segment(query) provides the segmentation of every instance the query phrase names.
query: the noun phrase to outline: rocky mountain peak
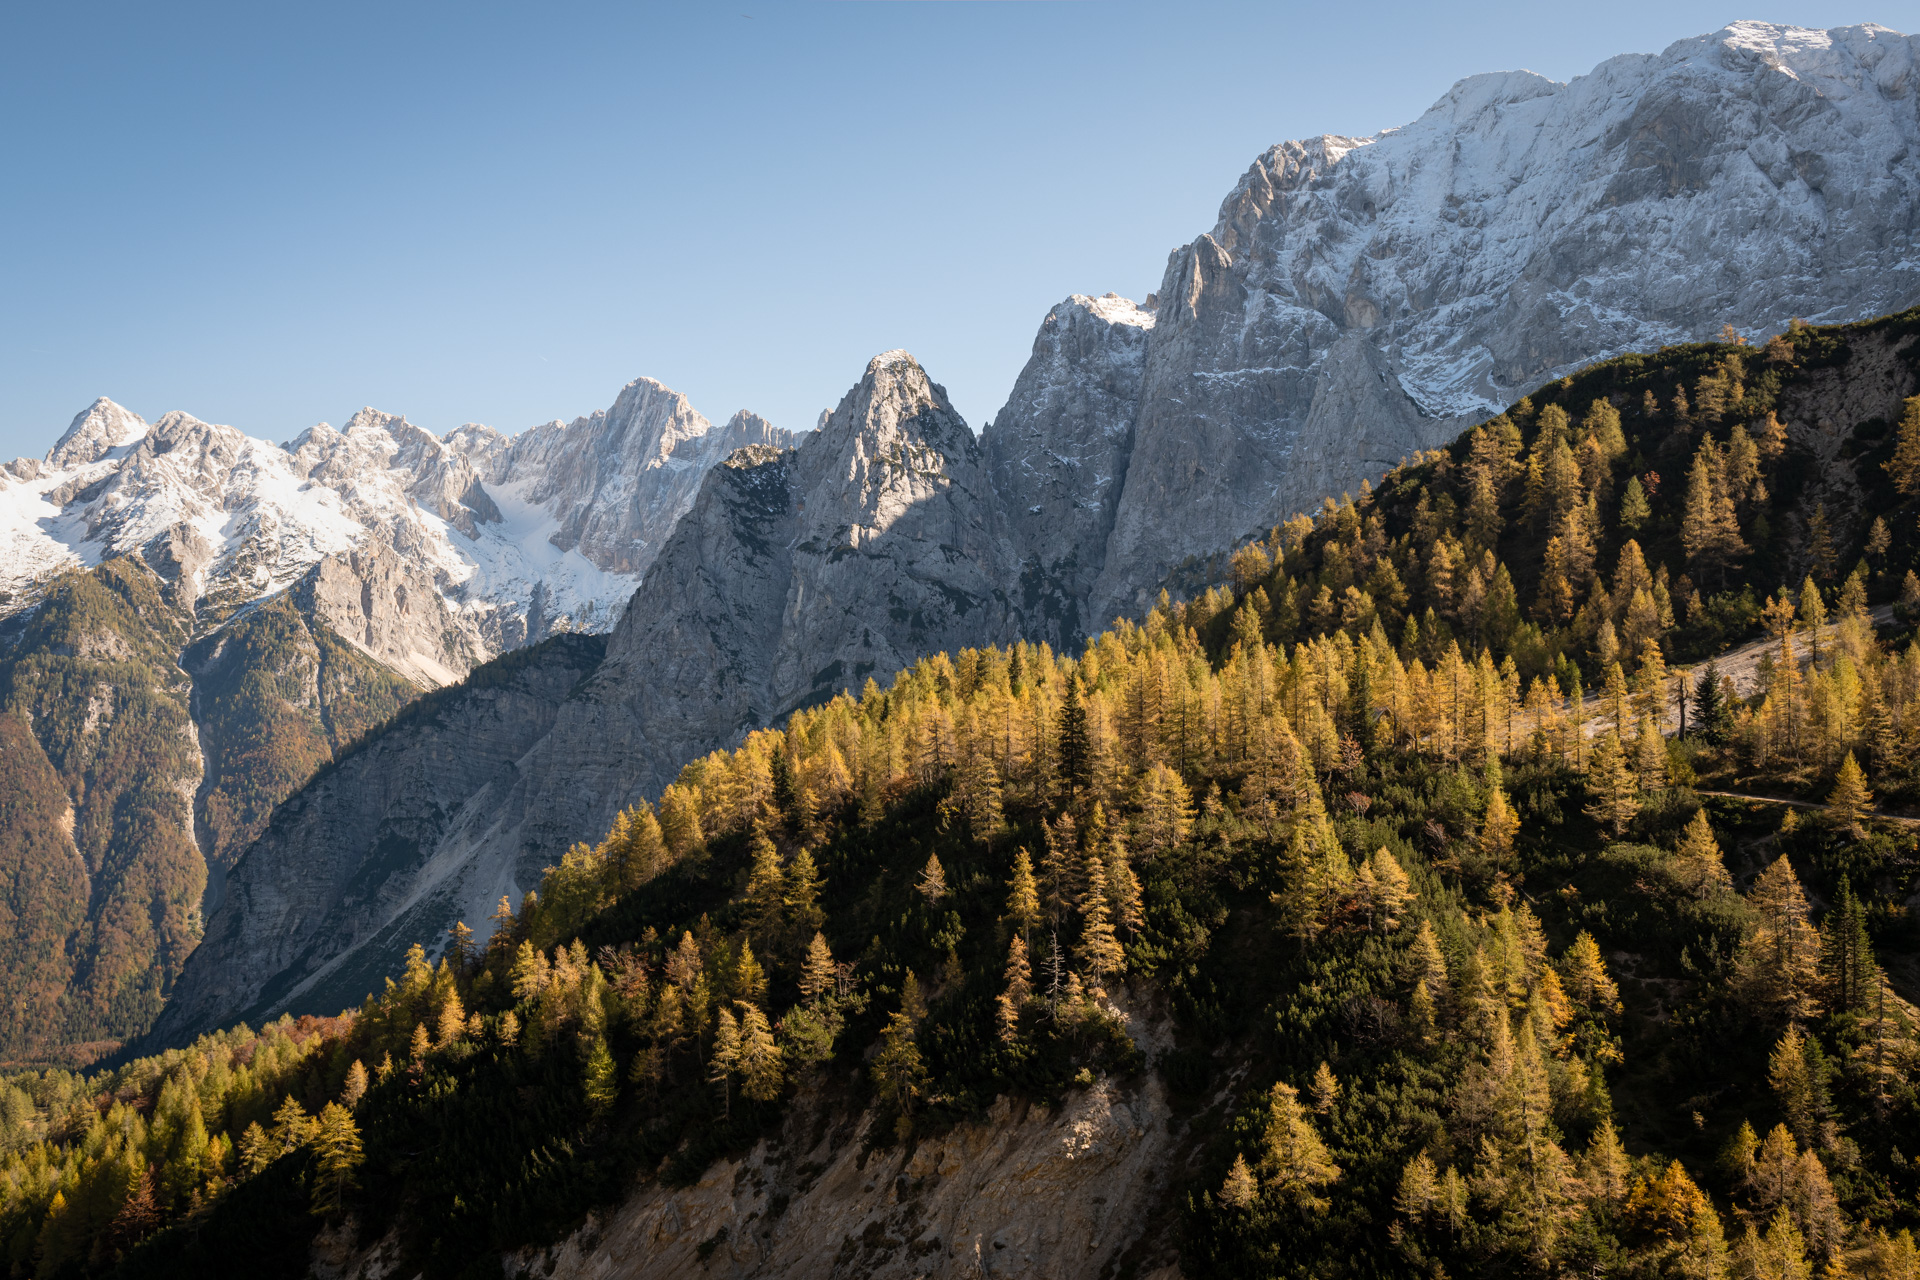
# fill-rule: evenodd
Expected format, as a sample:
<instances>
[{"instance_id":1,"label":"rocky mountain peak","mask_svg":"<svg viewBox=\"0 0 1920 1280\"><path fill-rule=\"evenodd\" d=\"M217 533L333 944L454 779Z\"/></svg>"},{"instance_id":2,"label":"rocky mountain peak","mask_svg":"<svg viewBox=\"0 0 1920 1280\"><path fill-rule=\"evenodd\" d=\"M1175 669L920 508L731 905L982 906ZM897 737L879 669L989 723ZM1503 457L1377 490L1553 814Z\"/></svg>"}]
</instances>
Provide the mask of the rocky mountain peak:
<instances>
[{"instance_id":1,"label":"rocky mountain peak","mask_svg":"<svg viewBox=\"0 0 1920 1280\"><path fill-rule=\"evenodd\" d=\"M131 443L145 434L149 426L143 419L103 396L77 415L45 457L47 464L54 470L68 470L102 460L114 449Z\"/></svg>"}]
</instances>

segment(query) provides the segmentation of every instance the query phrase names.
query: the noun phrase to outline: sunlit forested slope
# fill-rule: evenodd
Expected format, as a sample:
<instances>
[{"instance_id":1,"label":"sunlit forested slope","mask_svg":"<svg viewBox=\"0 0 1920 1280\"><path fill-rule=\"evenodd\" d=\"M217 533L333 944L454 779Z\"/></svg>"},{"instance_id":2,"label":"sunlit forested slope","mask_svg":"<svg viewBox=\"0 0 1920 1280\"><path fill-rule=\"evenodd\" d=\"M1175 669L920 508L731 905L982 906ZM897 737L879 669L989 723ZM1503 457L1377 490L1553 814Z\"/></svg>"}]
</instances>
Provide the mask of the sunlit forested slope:
<instances>
[{"instance_id":1,"label":"sunlit forested slope","mask_svg":"<svg viewBox=\"0 0 1920 1280\"><path fill-rule=\"evenodd\" d=\"M484 945L460 929L354 1013L223 1035L95 1077L22 1074L0 1089L0 1236L16 1274L299 1271L323 1221L391 1241L428 1274L499 1274L501 1250L555 1239L642 1183L678 1186L806 1113L869 1111L865 1142L910 1145L980 1117L1003 1094L1043 1101L1155 1076L1173 1095L1185 1158L1117 1269L1176 1261L1185 1276L1524 1274L1914 1277L1920 1197L1914 831L1875 809L1912 791L1920 747L1920 651L1912 636L1920 424L1909 317L1623 359L1545 389L1456 443L1222 558L1222 584L1113 627L1072 657L1029 645L937 655L703 759L500 912ZM1705 660L1755 640L1764 648L1750 675ZM1795 810L1738 795L1799 796L1822 806Z\"/></svg>"}]
</instances>

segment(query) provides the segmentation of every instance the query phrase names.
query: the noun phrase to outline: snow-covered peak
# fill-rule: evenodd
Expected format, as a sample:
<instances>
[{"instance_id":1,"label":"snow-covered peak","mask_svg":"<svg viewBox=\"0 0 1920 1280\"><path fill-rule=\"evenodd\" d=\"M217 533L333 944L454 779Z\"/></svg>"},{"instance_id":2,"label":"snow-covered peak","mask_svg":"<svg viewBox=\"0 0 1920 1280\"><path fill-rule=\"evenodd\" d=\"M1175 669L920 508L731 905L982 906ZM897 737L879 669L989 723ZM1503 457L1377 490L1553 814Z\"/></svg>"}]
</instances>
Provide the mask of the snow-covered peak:
<instances>
[{"instance_id":1,"label":"snow-covered peak","mask_svg":"<svg viewBox=\"0 0 1920 1280\"><path fill-rule=\"evenodd\" d=\"M466 424L442 438L393 413L362 407L340 429L321 422L280 446L175 410L151 425L105 398L78 415L43 464L13 463L0 487L0 615L27 606L36 594L30 585L63 568L90 566L112 556L143 555L176 585L176 597L215 621L232 608L290 586L324 559L336 567L378 560L347 554L386 546L431 580L481 650L501 650L561 628L609 628L709 467L743 444L787 444L788 434L745 412L717 430L680 395L649 378L625 386L612 407L567 424L553 422L511 438L479 424Z\"/></svg>"},{"instance_id":2,"label":"snow-covered peak","mask_svg":"<svg viewBox=\"0 0 1920 1280\"><path fill-rule=\"evenodd\" d=\"M147 431L147 422L104 396L77 415L44 459L53 468L66 470L92 463L107 457L113 450L128 445L142 437Z\"/></svg>"},{"instance_id":3,"label":"snow-covered peak","mask_svg":"<svg viewBox=\"0 0 1920 1280\"><path fill-rule=\"evenodd\" d=\"M1154 312L1112 292L1096 298L1077 294L1070 297L1065 305L1082 307L1109 324L1120 324L1145 329L1153 328L1155 320Z\"/></svg>"}]
</instances>

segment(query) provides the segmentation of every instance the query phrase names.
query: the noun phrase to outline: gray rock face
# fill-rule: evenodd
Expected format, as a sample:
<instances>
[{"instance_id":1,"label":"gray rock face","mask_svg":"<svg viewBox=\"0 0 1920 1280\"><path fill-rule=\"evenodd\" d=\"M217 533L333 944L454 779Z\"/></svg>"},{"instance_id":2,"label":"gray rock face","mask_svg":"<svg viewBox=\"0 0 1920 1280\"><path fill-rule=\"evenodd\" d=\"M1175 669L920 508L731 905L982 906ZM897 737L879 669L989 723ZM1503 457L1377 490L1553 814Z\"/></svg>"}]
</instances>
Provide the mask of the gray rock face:
<instances>
[{"instance_id":1,"label":"gray rock face","mask_svg":"<svg viewBox=\"0 0 1920 1280\"><path fill-rule=\"evenodd\" d=\"M1029 635L1059 645L1076 641L1094 624L1083 613L1104 561L1113 520L1126 479L1155 314L1111 293L1098 299L1074 295L1053 308L1042 323L1031 356L1000 415L982 435L993 482L1004 516L1004 527L1021 561L1017 600Z\"/></svg>"},{"instance_id":2,"label":"gray rock face","mask_svg":"<svg viewBox=\"0 0 1920 1280\"><path fill-rule=\"evenodd\" d=\"M487 655L486 645L470 615L455 614L440 595L430 574L383 544L370 541L355 549L332 554L316 564L292 589L294 603L305 614L384 665L421 687L434 688L457 682Z\"/></svg>"},{"instance_id":3,"label":"gray rock face","mask_svg":"<svg viewBox=\"0 0 1920 1280\"><path fill-rule=\"evenodd\" d=\"M1920 299L1920 120L1915 39L1872 25L1819 31L1744 22L1652 55L1618 57L1565 85L1521 71L1464 79L1413 125L1366 139L1330 136L1278 145L1259 158L1223 204L1214 231L1172 254L1158 298L1124 483L1105 548L1087 609L1095 623L1138 609L1169 569L1314 506L1515 400L1528 389L1601 357L1714 336L1728 323L1752 335L1779 331L1793 315L1829 323L1901 310ZM1032 420L1018 391L995 430Z\"/></svg>"},{"instance_id":4,"label":"gray rock face","mask_svg":"<svg viewBox=\"0 0 1920 1280\"><path fill-rule=\"evenodd\" d=\"M643 574L679 518L691 504L704 472L737 449L751 444L786 445L792 437L756 415L742 411L717 432L683 395L645 377L626 385L612 407L565 425L554 422L527 432L493 457L490 478L497 484L524 483L524 499L557 513L561 524L549 540L563 551L577 549L593 564L612 573Z\"/></svg>"},{"instance_id":5,"label":"gray rock face","mask_svg":"<svg viewBox=\"0 0 1920 1280\"><path fill-rule=\"evenodd\" d=\"M379 984L392 948L438 934L450 901L510 892L511 875L473 884L474 866L439 854L441 838L460 823L484 819L486 809L511 789L521 757L553 726L556 709L602 655L605 640L588 636L564 636L503 660L490 681L430 705L418 704L382 736L353 753L279 810L265 833L226 878L225 894L155 1030L166 1041L297 1001L304 1007L339 1008L356 1003ZM476 869L484 874L511 870L497 866Z\"/></svg>"}]
</instances>

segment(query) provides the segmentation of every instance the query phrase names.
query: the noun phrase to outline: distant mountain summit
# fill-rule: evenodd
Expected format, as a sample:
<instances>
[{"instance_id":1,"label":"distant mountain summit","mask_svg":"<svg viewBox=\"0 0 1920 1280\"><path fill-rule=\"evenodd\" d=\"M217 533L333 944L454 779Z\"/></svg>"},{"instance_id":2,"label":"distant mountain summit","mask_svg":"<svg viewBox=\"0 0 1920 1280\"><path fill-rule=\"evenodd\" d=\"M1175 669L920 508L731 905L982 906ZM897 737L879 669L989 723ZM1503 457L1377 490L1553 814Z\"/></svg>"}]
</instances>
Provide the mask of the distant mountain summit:
<instances>
[{"instance_id":1,"label":"distant mountain summit","mask_svg":"<svg viewBox=\"0 0 1920 1280\"><path fill-rule=\"evenodd\" d=\"M20 459L0 470L0 618L35 601L34 585L60 569L91 566L114 556L137 556L167 580L169 596L205 627L308 576L361 576L384 546L402 557L421 615L417 651L367 652L422 684L458 679L475 662L558 630L608 630L693 496L702 473L740 446L787 443L790 434L747 412L716 428L681 395L649 378L625 386L612 407L566 424L555 421L513 437L471 423L441 439L398 416L362 408L340 430L322 422L280 446L173 411L151 424L104 397L80 414L43 460ZM340 628L357 645L360 627Z\"/></svg>"},{"instance_id":2,"label":"distant mountain summit","mask_svg":"<svg viewBox=\"0 0 1920 1280\"><path fill-rule=\"evenodd\" d=\"M994 473L1032 544L1022 549L1056 598L1067 637L1141 610L1172 568L1338 494L1572 369L1612 355L1716 336L1727 323L1750 335L1779 332L1791 317L1832 323L1898 311L1920 300L1920 118L1915 39L1872 24L1821 31L1744 21L1653 54L1619 56L1565 85L1519 70L1462 79L1415 123L1368 138L1328 136L1279 144L1260 156L1224 201L1214 230L1172 253L1147 326L1130 305L1072 298L1050 313L1019 386L986 435Z\"/></svg>"}]
</instances>

